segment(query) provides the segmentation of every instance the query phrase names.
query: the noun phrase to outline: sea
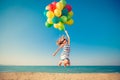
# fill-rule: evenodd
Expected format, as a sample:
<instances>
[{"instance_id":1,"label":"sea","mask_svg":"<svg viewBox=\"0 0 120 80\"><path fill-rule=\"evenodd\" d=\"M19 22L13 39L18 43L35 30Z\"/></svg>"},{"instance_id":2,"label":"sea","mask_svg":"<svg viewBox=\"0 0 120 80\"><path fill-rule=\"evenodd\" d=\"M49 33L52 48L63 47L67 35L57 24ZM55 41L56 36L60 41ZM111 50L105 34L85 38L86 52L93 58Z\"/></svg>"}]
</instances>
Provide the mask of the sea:
<instances>
[{"instance_id":1,"label":"sea","mask_svg":"<svg viewBox=\"0 0 120 80\"><path fill-rule=\"evenodd\" d=\"M45 72L50 73L120 73L120 66L70 66L66 67L62 66L58 67L60 66L0 66L0 72L43 72L47 73Z\"/></svg>"}]
</instances>

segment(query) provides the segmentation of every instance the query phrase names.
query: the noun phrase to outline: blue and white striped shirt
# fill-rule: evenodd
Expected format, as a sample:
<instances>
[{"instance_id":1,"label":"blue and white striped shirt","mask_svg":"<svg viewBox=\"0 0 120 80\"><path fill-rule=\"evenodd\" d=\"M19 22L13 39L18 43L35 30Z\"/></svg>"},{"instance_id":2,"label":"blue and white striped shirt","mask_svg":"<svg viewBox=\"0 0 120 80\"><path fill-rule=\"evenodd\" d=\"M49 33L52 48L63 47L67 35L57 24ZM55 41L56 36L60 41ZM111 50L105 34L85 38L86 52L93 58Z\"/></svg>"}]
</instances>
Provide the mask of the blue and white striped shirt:
<instances>
[{"instance_id":1,"label":"blue and white striped shirt","mask_svg":"<svg viewBox=\"0 0 120 80\"><path fill-rule=\"evenodd\" d=\"M63 48L63 52L61 54L61 59L69 58L70 49L70 45L68 44L66 44Z\"/></svg>"}]
</instances>

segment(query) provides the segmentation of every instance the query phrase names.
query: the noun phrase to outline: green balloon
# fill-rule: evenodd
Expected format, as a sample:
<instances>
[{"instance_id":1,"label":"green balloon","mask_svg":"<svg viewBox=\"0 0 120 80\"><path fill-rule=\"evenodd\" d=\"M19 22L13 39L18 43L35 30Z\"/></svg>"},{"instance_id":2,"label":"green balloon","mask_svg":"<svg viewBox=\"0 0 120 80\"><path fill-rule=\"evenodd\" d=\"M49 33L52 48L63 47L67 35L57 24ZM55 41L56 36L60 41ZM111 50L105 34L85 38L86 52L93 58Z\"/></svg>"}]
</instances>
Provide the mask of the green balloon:
<instances>
[{"instance_id":1,"label":"green balloon","mask_svg":"<svg viewBox=\"0 0 120 80\"><path fill-rule=\"evenodd\" d=\"M52 27L53 24L49 24L48 22L45 22L45 26L49 28Z\"/></svg>"},{"instance_id":2,"label":"green balloon","mask_svg":"<svg viewBox=\"0 0 120 80\"><path fill-rule=\"evenodd\" d=\"M62 25L58 28L60 31L64 31L65 29L64 25Z\"/></svg>"},{"instance_id":3,"label":"green balloon","mask_svg":"<svg viewBox=\"0 0 120 80\"><path fill-rule=\"evenodd\" d=\"M61 19L61 22L65 23L67 21L67 17L65 16L63 16L59 19Z\"/></svg>"},{"instance_id":4,"label":"green balloon","mask_svg":"<svg viewBox=\"0 0 120 80\"><path fill-rule=\"evenodd\" d=\"M67 21L69 21L72 17L69 15L67 17Z\"/></svg>"},{"instance_id":5,"label":"green balloon","mask_svg":"<svg viewBox=\"0 0 120 80\"><path fill-rule=\"evenodd\" d=\"M61 20L59 18L55 16L52 20L52 22L56 24L57 23Z\"/></svg>"},{"instance_id":6,"label":"green balloon","mask_svg":"<svg viewBox=\"0 0 120 80\"><path fill-rule=\"evenodd\" d=\"M59 2L62 2L64 6L65 7L67 3L66 0L62 0Z\"/></svg>"}]
</instances>

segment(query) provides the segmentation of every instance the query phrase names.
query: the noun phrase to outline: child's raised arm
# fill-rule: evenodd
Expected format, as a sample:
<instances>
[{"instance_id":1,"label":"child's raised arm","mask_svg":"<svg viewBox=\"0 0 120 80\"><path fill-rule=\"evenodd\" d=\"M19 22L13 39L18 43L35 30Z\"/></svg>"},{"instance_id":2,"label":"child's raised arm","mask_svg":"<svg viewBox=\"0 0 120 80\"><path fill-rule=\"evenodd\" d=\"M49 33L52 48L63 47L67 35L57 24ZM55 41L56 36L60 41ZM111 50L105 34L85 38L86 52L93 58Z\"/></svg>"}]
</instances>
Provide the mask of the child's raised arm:
<instances>
[{"instance_id":1,"label":"child's raised arm","mask_svg":"<svg viewBox=\"0 0 120 80\"><path fill-rule=\"evenodd\" d=\"M70 44L70 38L67 31L65 29L65 32L67 36L68 40L68 44Z\"/></svg>"},{"instance_id":2,"label":"child's raised arm","mask_svg":"<svg viewBox=\"0 0 120 80\"><path fill-rule=\"evenodd\" d=\"M57 50L51 55L55 56L61 48L62 47L58 47Z\"/></svg>"}]
</instances>

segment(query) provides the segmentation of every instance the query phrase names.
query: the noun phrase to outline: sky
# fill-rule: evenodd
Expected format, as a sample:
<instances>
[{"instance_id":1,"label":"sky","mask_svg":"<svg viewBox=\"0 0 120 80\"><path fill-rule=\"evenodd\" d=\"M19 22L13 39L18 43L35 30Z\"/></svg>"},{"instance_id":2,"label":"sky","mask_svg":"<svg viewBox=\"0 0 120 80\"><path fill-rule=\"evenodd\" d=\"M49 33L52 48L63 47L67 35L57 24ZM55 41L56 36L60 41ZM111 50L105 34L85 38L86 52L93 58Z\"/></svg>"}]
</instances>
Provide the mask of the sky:
<instances>
[{"instance_id":1,"label":"sky","mask_svg":"<svg viewBox=\"0 0 120 80\"><path fill-rule=\"evenodd\" d=\"M60 1L58 0L0 0L0 64L5 65L57 65L59 60L60 60L60 54L62 50L54 57L53 58L52 54L58 47L56 44L57 39L62 35L65 34L63 31L60 31L52 27L53 28L47 28L45 25L46 18L43 13L44 13L45 7L49 4L54 1ZM71 42L71 50L70 55L71 65L120 65L120 1L118 0L66 0L68 5L69 3L72 7L72 10L74 13L73 17L74 23L72 26L69 26L65 25L66 29L68 32L70 36Z\"/></svg>"}]
</instances>

